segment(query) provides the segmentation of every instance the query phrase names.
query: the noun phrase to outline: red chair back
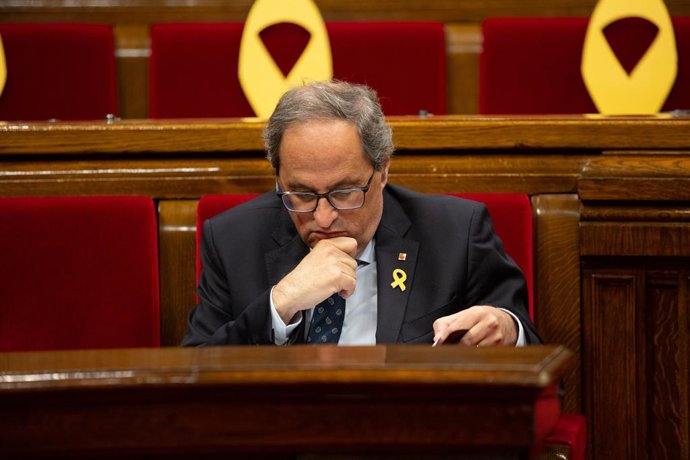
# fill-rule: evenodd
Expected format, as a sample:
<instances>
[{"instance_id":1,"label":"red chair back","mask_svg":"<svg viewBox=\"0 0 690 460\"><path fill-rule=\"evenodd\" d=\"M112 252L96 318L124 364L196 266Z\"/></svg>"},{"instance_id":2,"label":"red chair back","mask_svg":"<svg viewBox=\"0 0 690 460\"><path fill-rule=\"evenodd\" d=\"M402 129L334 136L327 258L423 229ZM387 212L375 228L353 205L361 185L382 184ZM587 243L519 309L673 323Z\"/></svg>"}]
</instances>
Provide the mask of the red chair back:
<instances>
[{"instance_id":1,"label":"red chair back","mask_svg":"<svg viewBox=\"0 0 690 460\"><path fill-rule=\"evenodd\" d=\"M418 114L420 110L438 114L446 114L446 60L444 27L442 23L422 22L370 22L342 23L326 23L331 43L335 78L356 83L366 83L378 92L384 111L388 115ZM238 75L238 62L243 23L207 23L203 24L156 24L151 29L150 85L149 116L155 118L206 117L243 117L255 116L240 86ZM293 48L303 42L303 31L297 27L268 28L264 40L280 67L294 56Z\"/></svg>"},{"instance_id":2,"label":"red chair back","mask_svg":"<svg viewBox=\"0 0 690 460\"><path fill-rule=\"evenodd\" d=\"M19 197L15 198L0 198L0 252L2 259L0 266L0 351L49 350L95 348L147 347L159 346L160 338L157 227L154 204L148 197Z\"/></svg>"},{"instance_id":3,"label":"red chair back","mask_svg":"<svg viewBox=\"0 0 690 460\"><path fill-rule=\"evenodd\" d=\"M208 219L222 212L254 198L259 194L231 194L229 195L205 195L200 198L197 206L196 229L196 266L197 284L201 272L200 245L202 234L203 223Z\"/></svg>"},{"instance_id":4,"label":"red chair back","mask_svg":"<svg viewBox=\"0 0 690 460\"><path fill-rule=\"evenodd\" d=\"M480 59L479 111L483 114L542 114L597 113L596 108L586 88L580 70L583 46L589 18L491 18L482 24L483 50ZM672 19L675 32L678 57L678 72L675 84L661 110L687 109L690 105L690 17L677 17ZM623 66L636 62L637 52L645 47L648 22L631 20L612 24L607 35Z\"/></svg>"},{"instance_id":5,"label":"red chair back","mask_svg":"<svg viewBox=\"0 0 690 460\"><path fill-rule=\"evenodd\" d=\"M499 193L465 193L459 194L453 193L452 195L484 203L489 211L496 233L502 241L506 252L521 269L525 277L528 289L530 318L533 317L533 288L534 268L533 245L533 220L531 204L529 196L523 194Z\"/></svg>"},{"instance_id":6,"label":"red chair back","mask_svg":"<svg viewBox=\"0 0 690 460\"><path fill-rule=\"evenodd\" d=\"M0 96L0 120L46 120L50 119L73 120L104 119L107 114L117 115L117 89L114 44L112 28L106 25L86 24L6 24L0 24L0 34L4 47L7 71L7 80L4 90Z\"/></svg>"}]
</instances>

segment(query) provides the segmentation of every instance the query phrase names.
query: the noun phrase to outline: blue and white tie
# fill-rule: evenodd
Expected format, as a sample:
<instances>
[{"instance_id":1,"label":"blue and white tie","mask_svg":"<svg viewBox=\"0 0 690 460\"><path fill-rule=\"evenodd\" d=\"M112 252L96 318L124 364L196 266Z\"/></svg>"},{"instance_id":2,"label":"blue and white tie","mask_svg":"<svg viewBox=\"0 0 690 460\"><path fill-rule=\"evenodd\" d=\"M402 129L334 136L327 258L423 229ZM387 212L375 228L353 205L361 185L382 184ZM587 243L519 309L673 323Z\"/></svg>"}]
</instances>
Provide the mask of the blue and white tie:
<instances>
[{"instance_id":1,"label":"blue and white tie","mask_svg":"<svg viewBox=\"0 0 690 460\"><path fill-rule=\"evenodd\" d=\"M314 308L310 327L307 339L307 343L314 344L337 344L341 334L345 312L345 300L338 294L334 294Z\"/></svg>"}]
</instances>

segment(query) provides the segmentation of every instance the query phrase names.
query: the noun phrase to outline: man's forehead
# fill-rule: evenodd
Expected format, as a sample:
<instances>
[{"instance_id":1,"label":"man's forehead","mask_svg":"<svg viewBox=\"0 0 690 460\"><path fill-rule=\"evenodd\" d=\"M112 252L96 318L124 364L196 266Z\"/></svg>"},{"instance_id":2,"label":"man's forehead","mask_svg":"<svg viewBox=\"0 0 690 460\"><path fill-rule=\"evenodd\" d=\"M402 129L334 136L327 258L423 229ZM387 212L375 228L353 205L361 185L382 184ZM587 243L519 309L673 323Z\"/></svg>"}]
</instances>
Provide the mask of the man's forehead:
<instances>
[{"instance_id":1,"label":"man's forehead","mask_svg":"<svg viewBox=\"0 0 690 460\"><path fill-rule=\"evenodd\" d=\"M368 179L368 176L364 177L365 174L371 174L373 167L372 165L368 171L363 168L352 171L335 172L327 174L314 173L313 171L295 171L290 174L286 173L281 173L281 181L285 187L292 189L298 188L318 191L320 189L331 190L336 188L340 188L352 186L362 186L364 182Z\"/></svg>"}]
</instances>

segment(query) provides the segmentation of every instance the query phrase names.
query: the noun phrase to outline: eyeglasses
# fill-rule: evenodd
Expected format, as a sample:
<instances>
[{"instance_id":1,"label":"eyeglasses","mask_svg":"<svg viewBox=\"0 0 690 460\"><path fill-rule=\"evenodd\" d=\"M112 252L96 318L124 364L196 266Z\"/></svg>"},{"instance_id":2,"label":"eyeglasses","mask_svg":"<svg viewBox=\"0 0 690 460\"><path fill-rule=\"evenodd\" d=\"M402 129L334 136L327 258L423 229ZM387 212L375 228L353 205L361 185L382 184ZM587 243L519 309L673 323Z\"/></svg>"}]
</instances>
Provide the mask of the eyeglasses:
<instances>
[{"instance_id":1,"label":"eyeglasses","mask_svg":"<svg viewBox=\"0 0 690 460\"><path fill-rule=\"evenodd\" d=\"M280 191L276 183L276 193L281 199L284 205L288 211L303 213L315 211L321 198L325 198L332 207L338 210L350 210L360 208L365 204L365 196L368 191L375 172L375 169L367 182L366 186L344 189L340 189L334 190L324 193Z\"/></svg>"}]
</instances>

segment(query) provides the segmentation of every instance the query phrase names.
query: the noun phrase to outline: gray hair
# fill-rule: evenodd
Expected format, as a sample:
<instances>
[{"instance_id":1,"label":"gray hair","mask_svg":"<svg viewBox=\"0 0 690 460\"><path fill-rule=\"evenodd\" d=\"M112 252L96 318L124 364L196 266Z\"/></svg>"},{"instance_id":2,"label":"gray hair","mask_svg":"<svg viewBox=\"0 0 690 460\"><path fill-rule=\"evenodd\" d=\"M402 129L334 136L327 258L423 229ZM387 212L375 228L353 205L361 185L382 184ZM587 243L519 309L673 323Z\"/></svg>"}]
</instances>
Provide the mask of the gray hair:
<instances>
[{"instance_id":1,"label":"gray hair","mask_svg":"<svg viewBox=\"0 0 690 460\"><path fill-rule=\"evenodd\" d=\"M373 166L378 170L383 166L393 153L392 130L386 123L376 92L367 86L338 81L312 83L289 90L280 99L264 130L263 135L267 158L277 172L280 165L280 146L284 132L293 124L316 119L343 120L353 123L356 127L365 153L369 158Z\"/></svg>"}]
</instances>

